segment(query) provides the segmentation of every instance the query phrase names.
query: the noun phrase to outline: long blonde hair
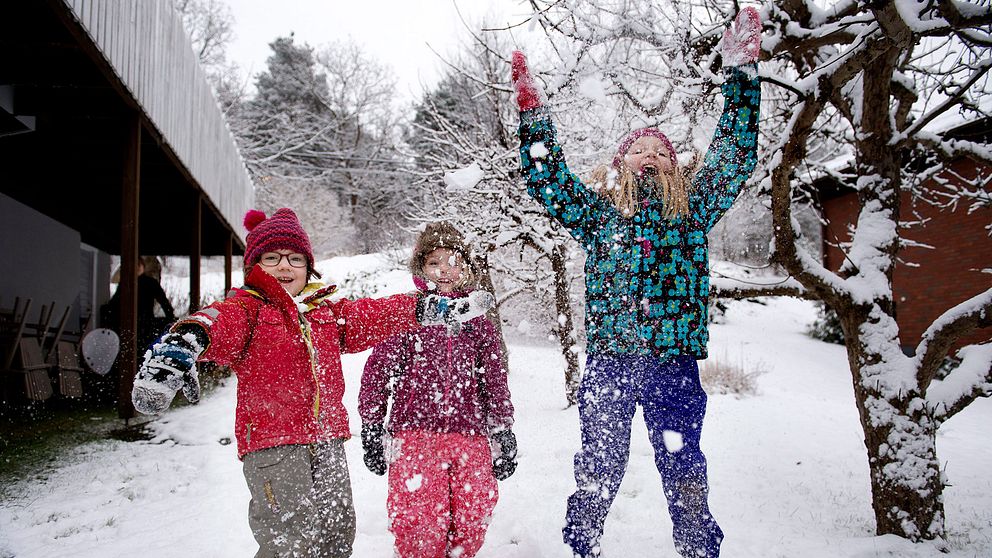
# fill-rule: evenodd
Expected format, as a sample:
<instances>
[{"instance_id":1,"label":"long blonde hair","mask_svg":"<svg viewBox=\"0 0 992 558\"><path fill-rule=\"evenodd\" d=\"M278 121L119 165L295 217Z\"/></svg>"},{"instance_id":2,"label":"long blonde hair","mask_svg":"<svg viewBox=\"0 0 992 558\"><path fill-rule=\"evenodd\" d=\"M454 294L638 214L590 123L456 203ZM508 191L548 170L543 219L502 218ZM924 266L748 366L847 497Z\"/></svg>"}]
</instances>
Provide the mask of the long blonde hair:
<instances>
[{"instance_id":1,"label":"long blonde hair","mask_svg":"<svg viewBox=\"0 0 992 558\"><path fill-rule=\"evenodd\" d=\"M594 169L590 176L593 187L599 194L609 199L623 216L629 218L635 215L641 208L640 186L634 172L622 159L618 168L608 164L603 164ZM655 191L660 191L660 198L663 203L665 219L674 219L686 216L689 212L688 199L688 191L691 184L691 169L697 165L698 153L687 168L676 164L671 171L661 173L650 179L655 181Z\"/></svg>"}]
</instances>

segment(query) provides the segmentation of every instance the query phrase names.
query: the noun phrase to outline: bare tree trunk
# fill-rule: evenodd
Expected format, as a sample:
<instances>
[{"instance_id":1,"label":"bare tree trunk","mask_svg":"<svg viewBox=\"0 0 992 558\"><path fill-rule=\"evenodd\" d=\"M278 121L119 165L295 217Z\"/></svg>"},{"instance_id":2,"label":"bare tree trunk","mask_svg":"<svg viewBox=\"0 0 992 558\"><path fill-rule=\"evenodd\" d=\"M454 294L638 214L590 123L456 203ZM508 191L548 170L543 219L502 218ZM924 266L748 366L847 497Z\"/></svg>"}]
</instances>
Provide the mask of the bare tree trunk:
<instances>
[{"instance_id":1,"label":"bare tree trunk","mask_svg":"<svg viewBox=\"0 0 992 558\"><path fill-rule=\"evenodd\" d=\"M509 371L508 360L508 351L502 327L502 323L498 305L496 305L486 314L495 327L499 337L501 352L501 362L503 369ZM480 288L495 295L495 291L488 262L488 251L475 257L476 267L480 272L479 284Z\"/></svg>"},{"instance_id":2,"label":"bare tree trunk","mask_svg":"<svg viewBox=\"0 0 992 558\"><path fill-rule=\"evenodd\" d=\"M570 288L568 275L566 267L565 249L562 244L556 244L551 255L551 262L554 275L555 293L555 302L557 326L555 330L566 364L565 375L565 388L567 407L577 404L577 398L580 380L578 357L576 349L576 334L574 330L572 311L570 303Z\"/></svg>"}]
</instances>

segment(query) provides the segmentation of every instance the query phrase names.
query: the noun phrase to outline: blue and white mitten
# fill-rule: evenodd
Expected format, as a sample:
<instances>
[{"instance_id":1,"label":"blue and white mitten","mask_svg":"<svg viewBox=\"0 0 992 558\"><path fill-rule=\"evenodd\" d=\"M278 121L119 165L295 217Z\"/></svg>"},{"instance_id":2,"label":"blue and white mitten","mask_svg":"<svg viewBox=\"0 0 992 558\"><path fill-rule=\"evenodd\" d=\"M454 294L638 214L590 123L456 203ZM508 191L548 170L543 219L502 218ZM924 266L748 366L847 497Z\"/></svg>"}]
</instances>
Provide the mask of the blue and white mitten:
<instances>
[{"instance_id":1,"label":"blue and white mitten","mask_svg":"<svg viewBox=\"0 0 992 558\"><path fill-rule=\"evenodd\" d=\"M454 336L459 332L462 324L484 314L495 306L495 297L487 291L473 291L464 297L456 298L450 298L435 294L429 294L418 297L416 309L416 319L422 325L445 325Z\"/></svg>"},{"instance_id":2,"label":"blue and white mitten","mask_svg":"<svg viewBox=\"0 0 992 558\"><path fill-rule=\"evenodd\" d=\"M136 410L146 415L157 415L167 409L177 392L181 389L188 400L192 403L199 402L200 390L195 363L197 358L203 349L203 344L194 332L171 332L163 336L145 353L144 360L136 375L132 391L132 402Z\"/></svg>"}]
</instances>

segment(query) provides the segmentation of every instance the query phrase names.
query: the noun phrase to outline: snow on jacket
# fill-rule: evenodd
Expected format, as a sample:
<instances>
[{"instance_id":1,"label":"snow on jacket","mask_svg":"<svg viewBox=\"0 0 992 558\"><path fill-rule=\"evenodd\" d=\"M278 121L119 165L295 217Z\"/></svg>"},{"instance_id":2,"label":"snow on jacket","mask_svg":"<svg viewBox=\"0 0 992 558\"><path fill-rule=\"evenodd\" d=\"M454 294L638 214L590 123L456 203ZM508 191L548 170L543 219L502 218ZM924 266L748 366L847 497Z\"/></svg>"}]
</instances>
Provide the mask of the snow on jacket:
<instances>
[{"instance_id":1,"label":"snow on jacket","mask_svg":"<svg viewBox=\"0 0 992 558\"><path fill-rule=\"evenodd\" d=\"M707 234L732 204L756 164L757 135L760 88L755 71L744 68L729 68L721 89L726 102L701 169L695 175L689 193L689 215L673 219L665 219L663 201L651 197L643 202L641 210L631 217L624 217L609 200L588 189L568 168L551 120L541 108L521 113L521 165L528 182L528 192L581 244L587 255L585 267L587 352L598 353L654 355L663 358L684 354L706 359L708 338L707 315L709 280Z\"/></svg>"},{"instance_id":2,"label":"snow on jacket","mask_svg":"<svg viewBox=\"0 0 992 558\"><path fill-rule=\"evenodd\" d=\"M345 387L340 354L364 351L392 335L419 327L415 319L415 299L404 294L378 299L328 300L336 288L310 284L298 302L272 277L256 266L246 279L246 288L234 290L233 295L194 314L175 327L192 322L206 328L210 343L199 359L228 366L238 375L238 388L235 427L239 458L250 452L286 444L306 444L329 439L350 437L348 418L342 399Z\"/></svg>"},{"instance_id":3,"label":"snow on jacket","mask_svg":"<svg viewBox=\"0 0 992 558\"><path fill-rule=\"evenodd\" d=\"M425 326L418 330L399 334L377 346L367 361L363 374L359 396L359 412L363 423L383 423L391 394L393 399L390 413L389 430L394 433L403 430L425 430L437 432L487 436L492 432L512 427L513 409L502 359L500 341L495 326L483 315L464 324L457 335L450 335L445 326Z\"/></svg>"}]
</instances>

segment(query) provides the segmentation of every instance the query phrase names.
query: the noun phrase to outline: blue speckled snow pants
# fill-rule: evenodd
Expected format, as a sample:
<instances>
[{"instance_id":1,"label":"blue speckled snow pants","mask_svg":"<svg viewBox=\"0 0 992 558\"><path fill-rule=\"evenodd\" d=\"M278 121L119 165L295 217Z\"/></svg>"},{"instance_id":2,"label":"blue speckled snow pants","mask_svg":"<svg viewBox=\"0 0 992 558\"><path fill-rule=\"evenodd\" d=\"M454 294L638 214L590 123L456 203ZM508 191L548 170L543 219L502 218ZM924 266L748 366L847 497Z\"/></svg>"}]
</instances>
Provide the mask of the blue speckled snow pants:
<instances>
[{"instance_id":1,"label":"blue speckled snow pants","mask_svg":"<svg viewBox=\"0 0 992 558\"><path fill-rule=\"evenodd\" d=\"M723 533L710 513L707 502L708 488L705 458L699 444L707 397L700 384L697 362L689 355L663 361L646 355L589 355L579 394L582 449L575 455L574 464L577 489L568 499L563 539L579 557L597 556L607 514L619 488L628 463L632 419L637 404L641 405L674 525L673 536L677 551L686 558L714 558L718 556Z\"/></svg>"}]
</instances>

